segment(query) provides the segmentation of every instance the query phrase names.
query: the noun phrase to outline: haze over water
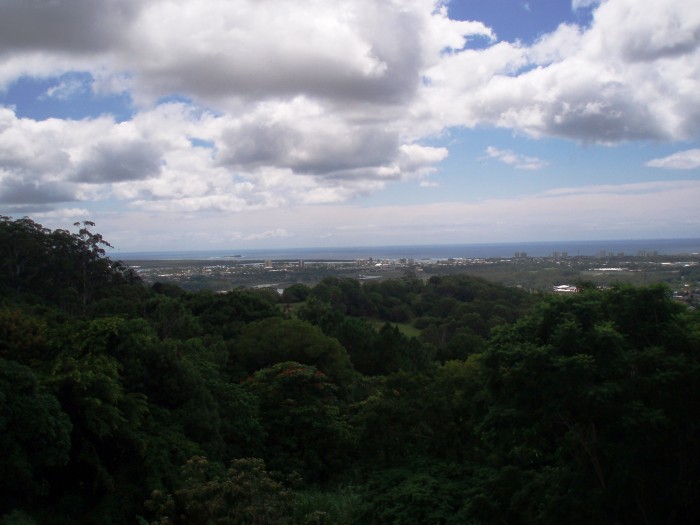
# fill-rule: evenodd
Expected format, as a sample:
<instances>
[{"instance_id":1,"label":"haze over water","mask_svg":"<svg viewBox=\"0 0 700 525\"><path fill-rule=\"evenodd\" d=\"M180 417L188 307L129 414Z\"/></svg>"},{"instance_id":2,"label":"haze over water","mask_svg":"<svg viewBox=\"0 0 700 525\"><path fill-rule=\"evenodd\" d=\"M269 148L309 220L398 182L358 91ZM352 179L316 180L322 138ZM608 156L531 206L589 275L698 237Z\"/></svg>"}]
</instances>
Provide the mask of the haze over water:
<instances>
[{"instance_id":1,"label":"haze over water","mask_svg":"<svg viewBox=\"0 0 700 525\"><path fill-rule=\"evenodd\" d=\"M568 256L594 256L602 252L615 254L622 253L628 256L634 256L642 252L656 252L663 255L700 253L700 239L647 239L641 240L566 241L507 243L455 244L357 247L317 247L239 250L233 247L229 250L195 251L131 252L114 251L109 254L112 259L133 260L273 260L287 259L327 260L352 260L372 257L378 259L417 259L478 258L513 257L516 252L524 252L529 256L543 257L550 256L555 252L567 252Z\"/></svg>"}]
</instances>

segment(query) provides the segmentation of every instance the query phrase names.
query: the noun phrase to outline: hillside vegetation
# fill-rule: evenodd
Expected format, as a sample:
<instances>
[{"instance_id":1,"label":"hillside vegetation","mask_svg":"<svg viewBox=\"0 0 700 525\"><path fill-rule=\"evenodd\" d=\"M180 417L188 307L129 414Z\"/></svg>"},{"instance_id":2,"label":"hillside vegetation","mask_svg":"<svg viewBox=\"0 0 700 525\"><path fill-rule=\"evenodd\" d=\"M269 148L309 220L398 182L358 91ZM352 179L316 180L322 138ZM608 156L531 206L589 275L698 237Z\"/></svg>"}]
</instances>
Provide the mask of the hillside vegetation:
<instances>
[{"instance_id":1,"label":"hillside vegetation","mask_svg":"<svg viewBox=\"0 0 700 525\"><path fill-rule=\"evenodd\" d=\"M84 222L73 231L46 229L29 219L0 218L0 514L1 525L156 524L562 524L692 523L700 513L700 319L697 313L673 301L666 287L615 286L605 291L584 285L580 294L538 297L461 274L431 278L425 283L409 273L400 279L365 283L331 276L313 287L291 285L281 298L274 292L242 289L226 293L188 292L170 284L144 285L136 274L105 255L109 245Z\"/></svg>"}]
</instances>

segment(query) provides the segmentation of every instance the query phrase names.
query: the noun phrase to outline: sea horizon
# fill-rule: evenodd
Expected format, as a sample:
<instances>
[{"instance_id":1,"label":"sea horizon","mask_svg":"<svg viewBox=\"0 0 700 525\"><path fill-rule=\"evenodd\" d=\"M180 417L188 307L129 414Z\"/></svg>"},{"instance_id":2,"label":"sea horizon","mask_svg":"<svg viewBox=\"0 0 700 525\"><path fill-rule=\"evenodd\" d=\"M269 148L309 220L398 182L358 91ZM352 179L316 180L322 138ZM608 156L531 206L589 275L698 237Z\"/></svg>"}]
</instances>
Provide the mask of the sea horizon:
<instances>
[{"instance_id":1,"label":"sea horizon","mask_svg":"<svg viewBox=\"0 0 700 525\"><path fill-rule=\"evenodd\" d=\"M654 253L661 255L696 255L700 253L700 238L682 238L678 239L641 239L562 241L538 241L495 243L426 244L374 246L273 248L194 250L147 251L114 251L107 253L112 259L125 261L140 260L286 260L294 259L313 260L351 260L372 258L393 260L402 259L427 260L513 257L517 254L522 256L541 257L551 256L556 253L572 256L592 256L606 254L633 256Z\"/></svg>"}]
</instances>

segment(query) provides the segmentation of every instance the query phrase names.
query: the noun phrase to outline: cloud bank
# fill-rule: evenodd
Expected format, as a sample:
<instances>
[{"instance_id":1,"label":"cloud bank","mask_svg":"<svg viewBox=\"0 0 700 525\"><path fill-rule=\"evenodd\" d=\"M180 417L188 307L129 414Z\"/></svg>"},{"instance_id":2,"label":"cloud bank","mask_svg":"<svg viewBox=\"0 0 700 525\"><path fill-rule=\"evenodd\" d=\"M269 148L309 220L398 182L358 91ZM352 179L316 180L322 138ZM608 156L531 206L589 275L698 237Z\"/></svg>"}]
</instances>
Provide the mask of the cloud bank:
<instances>
[{"instance_id":1,"label":"cloud bank","mask_svg":"<svg viewBox=\"0 0 700 525\"><path fill-rule=\"evenodd\" d=\"M250 239L267 237L278 246L332 246L403 245L454 243L494 243L534 239L542 241L614 239L633 238L630 232L644 231L646 238L696 237L700 224L697 208L700 182L668 180L663 182L597 185L533 192L513 198L498 198L472 202L452 201L366 207L355 203L300 205L292 210L281 208L254 210L230 214L227 226L223 228L218 213L206 212L193 213L167 212L154 216L144 211L103 216L100 224L115 233L108 238L113 245L135 251L168 250L175 246L187 246L193 249L225 249ZM174 221L179 225L175 233L171 227ZM279 225L295 225L281 229Z\"/></svg>"},{"instance_id":2,"label":"cloud bank","mask_svg":"<svg viewBox=\"0 0 700 525\"><path fill-rule=\"evenodd\" d=\"M496 127L529 137L558 137L583 143L610 144L640 140L676 141L696 139L700 134L700 12L694 0L639 1L635 0L573 0L572 9L593 8L592 22L587 26L564 24L531 44L501 41L483 22L451 20L447 3L435 0L408 0L404 2L297 0L92 0L6 0L0 20L0 89L8 89L21 78L40 78L52 83L45 96L62 101L125 94L133 104L131 118L121 121L108 114L79 120L26 118L13 107L0 107L0 202L13 213L67 207L80 210L89 201L116 200L145 213L239 212L345 202L377 191L394 181L415 181L417 186L432 187L431 177L450 152L433 141L451 127ZM541 169L548 161L492 147L487 155L521 169ZM648 162L649 167L696 166L692 152ZM70 73L88 74L89 86L62 77Z\"/></svg>"}]
</instances>

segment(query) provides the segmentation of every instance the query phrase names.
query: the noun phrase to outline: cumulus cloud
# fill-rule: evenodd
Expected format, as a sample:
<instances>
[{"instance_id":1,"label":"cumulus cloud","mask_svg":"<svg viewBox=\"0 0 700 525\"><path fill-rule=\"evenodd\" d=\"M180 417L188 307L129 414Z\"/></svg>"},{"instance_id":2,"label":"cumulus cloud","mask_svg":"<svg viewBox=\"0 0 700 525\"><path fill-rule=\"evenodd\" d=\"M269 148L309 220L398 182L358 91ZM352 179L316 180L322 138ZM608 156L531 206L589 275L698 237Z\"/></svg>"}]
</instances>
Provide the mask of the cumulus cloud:
<instances>
[{"instance_id":1,"label":"cumulus cloud","mask_svg":"<svg viewBox=\"0 0 700 525\"><path fill-rule=\"evenodd\" d=\"M463 47L468 36L492 37L491 30L479 22L460 22L448 20L446 8L437 8L434 0L413 0L407 3L377 2L370 0L341 0L337 2L280 0L261 2L253 0L214 0L165 2L161 0L141 4L137 15L124 28L124 41L115 43L109 54L110 63L133 73L133 95L140 101L152 101L167 93L184 93L208 105L231 108L251 100L305 95L343 104L402 104L409 102L420 82L420 74L426 63L434 61L443 50Z\"/></svg>"},{"instance_id":2,"label":"cumulus cloud","mask_svg":"<svg viewBox=\"0 0 700 525\"><path fill-rule=\"evenodd\" d=\"M95 94L128 93L142 106L132 121L120 124L101 118L74 122L13 119L8 133L24 146L13 152L0 146L0 165L22 174L28 184L43 185L52 177L56 184L102 186L101 197L113 196L133 202L133 206L157 209L235 209L279 206L303 202L337 202L375 191L391 180L427 177L447 154L447 149L419 146L406 121L406 113L421 83L421 72L446 52L463 49L469 37L494 38L491 30L481 23L449 20L446 8L430 0L413 0L402 5L361 0L295 2L290 0L260 3L249 0L123 2L100 0L81 10L79 1L33 2L10 1L1 28L0 49L8 59L0 68L0 83L24 75L57 75L73 71L88 71ZM68 99L86 86L68 79L53 86L45 96ZM187 109L158 106L157 101L174 93L183 95ZM206 152L196 151L190 136L211 145ZM26 27L28 31L9 30L9 26ZM111 27L99 29L108 19Z\"/></svg>"},{"instance_id":3,"label":"cumulus cloud","mask_svg":"<svg viewBox=\"0 0 700 525\"><path fill-rule=\"evenodd\" d=\"M700 149L691 149L678 152L666 157L654 159L647 162L646 166L658 168L687 170L700 168Z\"/></svg>"},{"instance_id":4,"label":"cumulus cloud","mask_svg":"<svg viewBox=\"0 0 700 525\"><path fill-rule=\"evenodd\" d=\"M76 180L90 183L117 182L143 179L153 177L159 174L161 167L160 160L161 156L159 151L153 147L152 143L142 140L122 140L118 141L100 141L93 145L89 150L85 158L77 170L75 176Z\"/></svg>"},{"instance_id":5,"label":"cumulus cloud","mask_svg":"<svg viewBox=\"0 0 700 525\"><path fill-rule=\"evenodd\" d=\"M700 133L700 13L693 0L642 3L637 0L572 1L572 9L594 8L590 26L563 24L531 45L497 40L492 30L481 22L450 20L444 1L410 0L406 2L259 0L93 0L7 0L0 21L0 86L7 86L23 76L64 78L45 94L65 101L85 94L88 85L60 76L79 71L95 95L126 94L135 102L135 117L123 123L106 116L76 120L18 118L11 109L0 107L0 167L5 201L17 204L49 204L54 199L117 198L128 202L134 209L164 212L233 211L341 202L379 190L390 181L417 180L423 186L435 185L429 178L448 155L448 148L425 145L452 126L497 126L533 137L556 136L583 142L612 144L632 140L672 140L694 138ZM540 169L546 162L492 146L486 154L520 169Z\"/></svg>"},{"instance_id":6,"label":"cumulus cloud","mask_svg":"<svg viewBox=\"0 0 700 525\"><path fill-rule=\"evenodd\" d=\"M51 50L70 53L90 54L111 49L125 36L124 30L134 19L141 4L138 0L99 0L86 2L82 0L3 0L3 15L0 19L0 53L11 51L43 51Z\"/></svg>"},{"instance_id":7,"label":"cumulus cloud","mask_svg":"<svg viewBox=\"0 0 700 525\"><path fill-rule=\"evenodd\" d=\"M52 182L39 183L39 181L27 181L6 172L0 171L0 203L7 205L15 205L19 203L24 206L28 205L45 204L52 204L75 200L76 196L68 185Z\"/></svg>"},{"instance_id":8,"label":"cumulus cloud","mask_svg":"<svg viewBox=\"0 0 700 525\"><path fill-rule=\"evenodd\" d=\"M608 143L641 139L672 140L696 137L700 129L700 12L692 0L641 3L635 0L608 0L595 9L591 25L587 28L564 23L529 47L516 43L501 42L484 50L473 50L451 56L428 71L429 83L423 92L431 112L441 115L448 124L473 126L487 124L518 130L534 137L557 136L585 142Z\"/></svg>"},{"instance_id":9,"label":"cumulus cloud","mask_svg":"<svg viewBox=\"0 0 700 525\"><path fill-rule=\"evenodd\" d=\"M18 118L9 108L0 108L0 171L5 174L5 181L14 180L14 191L5 190L5 198L12 194L18 203L62 200L78 199L82 196L94 197L95 193L84 189L79 191L81 183L107 183L135 179L141 179L157 175L160 169L160 155L158 137L150 136L146 130L139 131L133 123L116 124L109 116L77 121L54 119L39 121L26 118Z\"/></svg>"},{"instance_id":10,"label":"cumulus cloud","mask_svg":"<svg viewBox=\"0 0 700 525\"><path fill-rule=\"evenodd\" d=\"M489 146L486 150L487 157L498 160L503 163L515 167L516 169L531 170L537 170L545 167L549 164L540 158L533 157L517 154L510 150L502 150L492 146Z\"/></svg>"},{"instance_id":11,"label":"cumulus cloud","mask_svg":"<svg viewBox=\"0 0 700 525\"><path fill-rule=\"evenodd\" d=\"M216 145L220 148L219 162L239 169L264 166L288 167L296 172L329 176L340 176L348 169L379 167L397 153L399 138L397 130L388 129L380 124L359 123L335 114L322 105L304 98L296 98L290 101L278 101L261 104L252 111L236 119L223 119L222 141Z\"/></svg>"}]
</instances>

